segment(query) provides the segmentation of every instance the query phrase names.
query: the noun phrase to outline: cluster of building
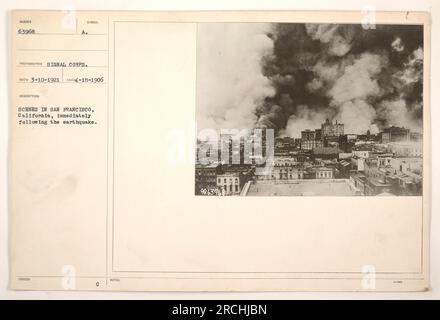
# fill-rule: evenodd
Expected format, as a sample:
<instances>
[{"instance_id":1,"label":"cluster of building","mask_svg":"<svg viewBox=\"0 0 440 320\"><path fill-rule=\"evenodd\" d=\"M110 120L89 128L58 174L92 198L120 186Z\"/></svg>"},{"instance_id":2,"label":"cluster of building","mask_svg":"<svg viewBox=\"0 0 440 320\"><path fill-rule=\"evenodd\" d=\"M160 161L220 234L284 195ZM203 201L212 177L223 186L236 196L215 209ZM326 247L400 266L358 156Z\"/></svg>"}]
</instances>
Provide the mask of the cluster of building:
<instances>
[{"instance_id":1,"label":"cluster of building","mask_svg":"<svg viewBox=\"0 0 440 320\"><path fill-rule=\"evenodd\" d=\"M215 161L203 165L197 162L195 172L195 194L214 195L273 195L277 194L296 195L320 195L324 194L347 195L422 195L422 135L403 127L390 126L377 134L366 133L361 135L344 133L344 124L327 120L318 129L301 131L301 138L279 137L274 140L273 157L267 157L263 163L243 163L243 147L229 148L230 154L229 160L235 157L240 162L224 161Z\"/></svg>"},{"instance_id":2,"label":"cluster of building","mask_svg":"<svg viewBox=\"0 0 440 320\"><path fill-rule=\"evenodd\" d=\"M195 171L195 195L240 195L245 184L254 178L255 167L247 165L231 165L218 163L208 164L209 165L196 164Z\"/></svg>"}]
</instances>

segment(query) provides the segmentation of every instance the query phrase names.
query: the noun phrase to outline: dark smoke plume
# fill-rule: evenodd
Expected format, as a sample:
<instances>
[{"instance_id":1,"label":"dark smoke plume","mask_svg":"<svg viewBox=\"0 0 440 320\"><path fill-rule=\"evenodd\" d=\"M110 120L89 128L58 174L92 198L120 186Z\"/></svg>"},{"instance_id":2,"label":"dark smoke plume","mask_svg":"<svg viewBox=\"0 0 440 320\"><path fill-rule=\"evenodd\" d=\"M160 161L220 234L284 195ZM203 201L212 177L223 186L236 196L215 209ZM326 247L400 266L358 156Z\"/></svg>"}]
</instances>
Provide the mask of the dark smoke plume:
<instances>
[{"instance_id":1,"label":"dark smoke plume","mask_svg":"<svg viewBox=\"0 0 440 320\"><path fill-rule=\"evenodd\" d=\"M363 29L361 25L307 24L275 24L267 34L273 42L273 51L262 58L262 70L275 90L275 94L266 97L256 109L257 125L276 129L278 133L297 136L305 126L318 126L325 117L345 122L347 131L355 133L363 133L367 130L375 131L387 125L398 125L420 130L422 115L423 27L410 25L377 25L375 29Z\"/></svg>"},{"instance_id":2,"label":"dark smoke plume","mask_svg":"<svg viewBox=\"0 0 440 320\"><path fill-rule=\"evenodd\" d=\"M364 133L368 130L373 133L389 125L405 126L415 131L421 131L423 108L423 75L423 26L413 25L376 25L376 29L363 29L361 25L347 24L316 24L209 23L198 26L197 57L197 128L239 128L266 127L275 129L278 135L299 136L301 130L318 128L326 118L344 123L346 133Z\"/></svg>"}]
</instances>

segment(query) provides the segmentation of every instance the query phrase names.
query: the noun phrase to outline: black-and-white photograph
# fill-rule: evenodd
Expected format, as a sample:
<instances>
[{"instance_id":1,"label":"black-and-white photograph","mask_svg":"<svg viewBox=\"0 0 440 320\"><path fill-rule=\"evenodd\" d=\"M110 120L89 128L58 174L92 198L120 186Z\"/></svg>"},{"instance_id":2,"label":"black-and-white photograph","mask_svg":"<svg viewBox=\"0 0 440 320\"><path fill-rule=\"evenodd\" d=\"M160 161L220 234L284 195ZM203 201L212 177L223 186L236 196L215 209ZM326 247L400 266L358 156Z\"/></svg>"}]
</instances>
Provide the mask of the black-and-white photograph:
<instances>
[{"instance_id":1,"label":"black-and-white photograph","mask_svg":"<svg viewBox=\"0 0 440 320\"><path fill-rule=\"evenodd\" d=\"M423 25L306 24L300 23L200 23L197 32L197 70L195 195L216 196L421 196L423 161Z\"/></svg>"}]
</instances>

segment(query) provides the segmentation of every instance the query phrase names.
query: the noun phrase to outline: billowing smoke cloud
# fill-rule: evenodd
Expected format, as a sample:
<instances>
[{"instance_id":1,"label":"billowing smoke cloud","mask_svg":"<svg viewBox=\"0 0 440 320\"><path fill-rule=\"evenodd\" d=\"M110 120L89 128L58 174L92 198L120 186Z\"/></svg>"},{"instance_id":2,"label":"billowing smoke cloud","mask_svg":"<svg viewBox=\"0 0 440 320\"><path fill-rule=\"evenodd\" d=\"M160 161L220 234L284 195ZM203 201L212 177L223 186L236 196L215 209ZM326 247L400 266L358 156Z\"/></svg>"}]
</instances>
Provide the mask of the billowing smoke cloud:
<instances>
[{"instance_id":1,"label":"billowing smoke cloud","mask_svg":"<svg viewBox=\"0 0 440 320\"><path fill-rule=\"evenodd\" d=\"M284 136L297 137L301 136L301 131L308 129L314 129L320 126L326 119L326 114L324 113L315 112L311 110L305 105L301 105L297 107L297 113L290 116L288 120L287 125L285 130L280 130L279 136Z\"/></svg>"},{"instance_id":2,"label":"billowing smoke cloud","mask_svg":"<svg viewBox=\"0 0 440 320\"><path fill-rule=\"evenodd\" d=\"M376 110L370 105L365 102L365 100L359 99L355 99L353 100L347 101L341 105L337 118L339 118L341 123L344 123L344 128L346 132L351 133L364 133L368 131L371 133L377 133L377 126L373 123L377 115Z\"/></svg>"},{"instance_id":3,"label":"billowing smoke cloud","mask_svg":"<svg viewBox=\"0 0 440 320\"><path fill-rule=\"evenodd\" d=\"M216 129L227 128L253 128L257 120L255 113L257 106L262 103L264 98L273 95L275 91L268 78L263 75L261 69L261 58L273 52L273 42L267 35L271 28L271 24L252 24L230 23L220 24L208 23L198 25L197 52L197 124L199 128L212 128ZM275 113L276 106L271 107ZM270 117L269 113L263 117Z\"/></svg>"},{"instance_id":4,"label":"billowing smoke cloud","mask_svg":"<svg viewBox=\"0 0 440 320\"><path fill-rule=\"evenodd\" d=\"M199 32L199 57L198 114L207 119L204 124L213 127L266 127L275 129L278 134L298 137L301 130L318 128L325 118L343 122L347 133L358 133L373 132L391 125L404 126L420 132L423 112L422 82L423 78L423 26L409 25L377 25L375 29L363 29L361 25L317 24L207 24L200 27L208 32Z\"/></svg>"},{"instance_id":5,"label":"billowing smoke cloud","mask_svg":"<svg viewBox=\"0 0 440 320\"><path fill-rule=\"evenodd\" d=\"M319 128L322 118L326 117L345 123L345 132L354 133L376 132L380 128L391 125L405 126L417 131L421 130L422 104L423 30L421 26L380 25L373 29L365 30L359 25L313 24L278 24L273 27L270 35L274 42L274 52L264 58L263 72L271 81L276 91L275 95L266 98L264 103L256 111L260 124L280 130L280 133L297 136L306 124L309 129ZM281 106L282 110L268 122L265 116L273 105ZM278 80L288 76L291 80L292 86Z\"/></svg>"},{"instance_id":6,"label":"billowing smoke cloud","mask_svg":"<svg viewBox=\"0 0 440 320\"><path fill-rule=\"evenodd\" d=\"M403 126L417 132L421 129L422 125L422 118L414 119L412 113L408 112L408 107L404 99L398 99L396 100L385 100L380 102L377 109L377 113L378 117L384 119L388 119L387 124L397 126ZM417 106L412 107L415 109ZM418 107L421 108L421 106Z\"/></svg>"},{"instance_id":7,"label":"billowing smoke cloud","mask_svg":"<svg viewBox=\"0 0 440 320\"><path fill-rule=\"evenodd\" d=\"M387 64L381 56L367 53L364 53L350 65L346 66L343 73L338 78L333 81L332 86L328 91L327 94L331 100L331 104L338 106L354 99L365 99L371 96L377 96L381 94L381 90L378 83L377 76Z\"/></svg>"},{"instance_id":8,"label":"billowing smoke cloud","mask_svg":"<svg viewBox=\"0 0 440 320\"><path fill-rule=\"evenodd\" d=\"M322 43L327 45L327 50L330 55L339 56L344 56L351 48L354 35L353 29L349 28L345 28L339 25L333 24L309 24L305 25L308 35L312 37L313 40L318 40Z\"/></svg>"}]
</instances>

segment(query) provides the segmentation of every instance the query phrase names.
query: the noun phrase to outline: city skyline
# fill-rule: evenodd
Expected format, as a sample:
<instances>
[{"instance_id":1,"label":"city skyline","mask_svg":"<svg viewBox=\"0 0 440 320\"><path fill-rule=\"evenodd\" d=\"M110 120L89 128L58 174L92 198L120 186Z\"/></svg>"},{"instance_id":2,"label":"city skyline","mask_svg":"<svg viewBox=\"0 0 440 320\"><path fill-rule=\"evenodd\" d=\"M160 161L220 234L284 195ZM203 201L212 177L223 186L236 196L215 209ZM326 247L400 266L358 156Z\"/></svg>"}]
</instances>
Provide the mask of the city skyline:
<instances>
[{"instance_id":1,"label":"city skyline","mask_svg":"<svg viewBox=\"0 0 440 320\"><path fill-rule=\"evenodd\" d=\"M349 24L251 23L245 24L216 23L201 25L198 32L198 41L196 119L199 128L196 154L195 195L282 196L419 196L423 194L423 27L414 25L376 25L374 29L364 29L361 25ZM208 129L216 137L211 141L202 135ZM262 129L263 135L255 134ZM229 135L227 129L233 129ZM237 132L243 136L237 138Z\"/></svg>"}]
</instances>

